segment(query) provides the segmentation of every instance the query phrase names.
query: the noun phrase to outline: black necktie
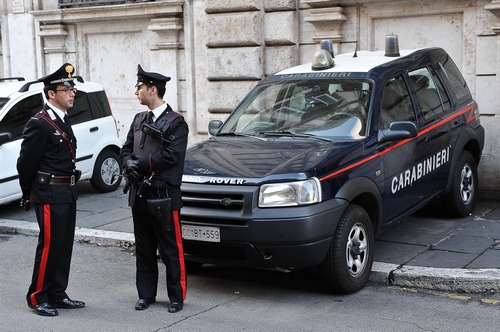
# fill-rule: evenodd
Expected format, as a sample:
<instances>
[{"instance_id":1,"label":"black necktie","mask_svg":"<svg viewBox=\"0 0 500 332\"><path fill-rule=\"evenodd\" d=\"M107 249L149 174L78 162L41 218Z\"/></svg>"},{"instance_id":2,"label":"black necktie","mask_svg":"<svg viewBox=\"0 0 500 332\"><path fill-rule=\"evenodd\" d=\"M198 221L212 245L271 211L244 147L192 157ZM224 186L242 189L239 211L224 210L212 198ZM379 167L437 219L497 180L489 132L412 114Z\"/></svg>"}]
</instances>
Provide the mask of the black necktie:
<instances>
[{"instance_id":1,"label":"black necktie","mask_svg":"<svg viewBox=\"0 0 500 332\"><path fill-rule=\"evenodd\" d=\"M65 113L63 120L66 126L66 130L65 131L69 134L67 135L71 135L71 127L69 119L69 116L66 114Z\"/></svg>"},{"instance_id":2,"label":"black necktie","mask_svg":"<svg viewBox=\"0 0 500 332\"><path fill-rule=\"evenodd\" d=\"M153 124L154 122L154 115L152 111L148 111L147 117L147 121L149 124Z\"/></svg>"}]
</instances>

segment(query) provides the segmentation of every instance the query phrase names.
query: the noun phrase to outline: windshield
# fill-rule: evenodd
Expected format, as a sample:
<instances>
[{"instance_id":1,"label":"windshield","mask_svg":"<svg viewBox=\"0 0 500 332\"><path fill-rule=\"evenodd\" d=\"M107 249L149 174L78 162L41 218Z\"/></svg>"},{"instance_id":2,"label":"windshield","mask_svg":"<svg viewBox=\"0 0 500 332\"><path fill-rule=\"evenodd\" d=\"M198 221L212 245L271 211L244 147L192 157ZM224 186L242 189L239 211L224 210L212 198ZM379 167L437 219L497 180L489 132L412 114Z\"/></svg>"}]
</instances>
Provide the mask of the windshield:
<instances>
[{"instance_id":1,"label":"windshield","mask_svg":"<svg viewBox=\"0 0 500 332\"><path fill-rule=\"evenodd\" d=\"M364 137L366 125L369 101L371 93L371 84L367 81L342 79L332 80L322 80L317 79L294 81L289 80L277 81L270 81L255 88L231 115L218 134L236 134L266 135L280 133L304 134L342 139L354 139Z\"/></svg>"}]
</instances>

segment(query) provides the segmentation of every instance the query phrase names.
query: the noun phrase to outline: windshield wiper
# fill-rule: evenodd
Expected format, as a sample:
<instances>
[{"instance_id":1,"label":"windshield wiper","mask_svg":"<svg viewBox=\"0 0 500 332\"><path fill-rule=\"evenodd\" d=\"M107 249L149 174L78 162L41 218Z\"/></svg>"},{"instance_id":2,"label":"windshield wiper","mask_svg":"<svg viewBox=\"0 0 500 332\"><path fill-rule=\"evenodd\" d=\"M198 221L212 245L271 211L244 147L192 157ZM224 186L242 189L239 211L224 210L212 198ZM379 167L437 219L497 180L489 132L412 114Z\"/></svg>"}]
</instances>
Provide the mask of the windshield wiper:
<instances>
[{"instance_id":1,"label":"windshield wiper","mask_svg":"<svg viewBox=\"0 0 500 332\"><path fill-rule=\"evenodd\" d=\"M256 139L266 141L266 139L261 137L258 137L254 134L250 134L239 132L225 132L223 133L219 133L215 136L238 136L255 138Z\"/></svg>"},{"instance_id":2,"label":"windshield wiper","mask_svg":"<svg viewBox=\"0 0 500 332\"><path fill-rule=\"evenodd\" d=\"M301 133L285 130L287 131L263 131L259 132L259 134L273 136L285 136L295 138L295 137L302 138L312 138L320 140L329 142L333 142L335 140L319 136L312 134L305 133Z\"/></svg>"}]
</instances>

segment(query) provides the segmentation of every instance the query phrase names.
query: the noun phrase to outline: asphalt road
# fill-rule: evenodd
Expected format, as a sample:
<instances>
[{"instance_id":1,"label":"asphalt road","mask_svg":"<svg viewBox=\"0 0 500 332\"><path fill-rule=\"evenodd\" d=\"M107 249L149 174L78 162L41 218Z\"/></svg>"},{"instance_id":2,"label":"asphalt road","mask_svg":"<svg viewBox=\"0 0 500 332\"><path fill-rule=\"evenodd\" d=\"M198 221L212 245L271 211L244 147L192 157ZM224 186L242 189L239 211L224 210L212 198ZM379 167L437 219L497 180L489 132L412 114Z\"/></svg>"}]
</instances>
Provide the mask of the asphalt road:
<instances>
[{"instance_id":1,"label":"asphalt road","mask_svg":"<svg viewBox=\"0 0 500 332\"><path fill-rule=\"evenodd\" d=\"M306 272L289 274L278 272L208 267L198 274L188 274L188 292L184 310L175 314L168 313L166 307L168 301L163 280L159 285L158 302L145 311L135 311L133 307L137 297L135 287L135 258L129 249L84 243L75 243L68 295L74 299L86 301L87 307L75 310L61 310L58 317L44 317L34 314L26 305L25 296L31 275L36 240L35 236L0 234L0 330L7 331L295 331L497 331L500 324L500 297L496 294L456 294L369 284L359 292L344 296L326 293L321 287L322 283Z\"/></svg>"}]
</instances>

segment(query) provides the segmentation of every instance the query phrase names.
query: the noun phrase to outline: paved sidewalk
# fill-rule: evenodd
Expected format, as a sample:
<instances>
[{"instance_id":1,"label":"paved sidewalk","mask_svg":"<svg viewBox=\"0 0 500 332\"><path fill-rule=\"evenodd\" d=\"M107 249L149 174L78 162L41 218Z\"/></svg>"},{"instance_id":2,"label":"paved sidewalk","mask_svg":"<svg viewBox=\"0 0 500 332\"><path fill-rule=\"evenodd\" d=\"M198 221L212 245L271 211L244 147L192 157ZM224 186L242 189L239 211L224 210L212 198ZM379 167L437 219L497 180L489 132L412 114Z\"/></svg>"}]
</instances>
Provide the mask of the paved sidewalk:
<instances>
[{"instance_id":1,"label":"paved sidewalk","mask_svg":"<svg viewBox=\"0 0 500 332\"><path fill-rule=\"evenodd\" d=\"M447 217L439 203L429 206L384 232L376 239L375 250L375 261L370 279L372 282L409 287L418 287L448 291L469 292L500 291L500 201L481 199L472 214L466 218L452 219ZM78 206L76 240L80 241L131 248L134 244L132 221L130 209L127 205L127 197L122 192L122 187L113 193L96 194L88 182L78 184L80 195ZM7 206L0 206L0 232L34 235L38 234L38 228L33 210L27 212L12 204Z\"/></svg>"}]
</instances>

